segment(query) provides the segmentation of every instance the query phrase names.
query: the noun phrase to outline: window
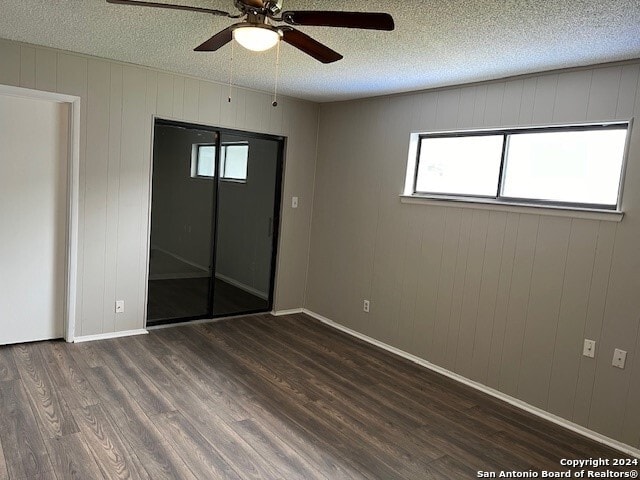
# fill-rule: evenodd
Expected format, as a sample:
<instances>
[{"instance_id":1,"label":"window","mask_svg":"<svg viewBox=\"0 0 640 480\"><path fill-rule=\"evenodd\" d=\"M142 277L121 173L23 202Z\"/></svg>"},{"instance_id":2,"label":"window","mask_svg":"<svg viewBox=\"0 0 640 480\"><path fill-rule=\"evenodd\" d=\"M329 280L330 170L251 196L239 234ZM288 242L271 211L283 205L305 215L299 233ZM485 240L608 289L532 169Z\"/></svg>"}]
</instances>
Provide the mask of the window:
<instances>
[{"instance_id":1,"label":"window","mask_svg":"<svg viewBox=\"0 0 640 480\"><path fill-rule=\"evenodd\" d=\"M192 171L192 176L201 177L215 177L215 154L216 146L213 145L198 144L194 146L192 157ZM193 169L193 165L195 162L195 169Z\"/></svg>"},{"instance_id":2,"label":"window","mask_svg":"<svg viewBox=\"0 0 640 480\"><path fill-rule=\"evenodd\" d=\"M618 208L625 150L629 126L626 122L616 124L571 126L415 135L416 145L410 159L405 194L416 196L445 197L449 198L470 197L502 203L565 206L614 210Z\"/></svg>"},{"instance_id":3,"label":"window","mask_svg":"<svg viewBox=\"0 0 640 480\"><path fill-rule=\"evenodd\" d=\"M220 166L221 180L225 180L243 183L247 181L248 159L249 145L246 143L231 143L221 145ZM192 148L191 175L194 178L214 178L216 173L215 165L216 161L216 146L213 144L194 144Z\"/></svg>"},{"instance_id":4,"label":"window","mask_svg":"<svg viewBox=\"0 0 640 480\"><path fill-rule=\"evenodd\" d=\"M242 181L246 181L247 175L248 152L249 148L248 144L230 144L228 145L223 145L221 159L221 178L227 180Z\"/></svg>"}]
</instances>

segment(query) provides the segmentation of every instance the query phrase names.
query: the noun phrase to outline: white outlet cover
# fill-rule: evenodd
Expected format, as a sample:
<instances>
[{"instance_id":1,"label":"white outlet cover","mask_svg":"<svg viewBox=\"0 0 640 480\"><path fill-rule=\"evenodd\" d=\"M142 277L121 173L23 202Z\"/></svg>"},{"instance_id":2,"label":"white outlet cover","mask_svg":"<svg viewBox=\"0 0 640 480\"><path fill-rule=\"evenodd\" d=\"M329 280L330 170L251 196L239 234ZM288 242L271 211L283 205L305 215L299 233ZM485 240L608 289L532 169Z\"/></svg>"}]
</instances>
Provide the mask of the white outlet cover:
<instances>
[{"instance_id":1,"label":"white outlet cover","mask_svg":"<svg viewBox=\"0 0 640 480\"><path fill-rule=\"evenodd\" d=\"M622 369L624 369L626 361L627 352L623 350L617 349L615 349L612 364L615 367Z\"/></svg>"},{"instance_id":2,"label":"white outlet cover","mask_svg":"<svg viewBox=\"0 0 640 480\"><path fill-rule=\"evenodd\" d=\"M298 208L299 197L292 197L292 208Z\"/></svg>"},{"instance_id":3,"label":"white outlet cover","mask_svg":"<svg viewBox=\"0 0 640 480\"><path fill-rule=\"evenodd\" d=\"M115 312L118 313L124 313L124 308L125 302L122 300L118 301L116 301L115 306Z\"/></svg>"},{"instance_id":4,"label":"white outlet cover","mask_svg":"<svg viewBox=\"0 0 640 480\"><path fill-rule=\"evenodd\" d=\"M585 339L584 342L583 351L583 355L587 357L594 358L595 356L595 348L596 342L592 340L588 339Z\"/></svg>"}]
</instances>

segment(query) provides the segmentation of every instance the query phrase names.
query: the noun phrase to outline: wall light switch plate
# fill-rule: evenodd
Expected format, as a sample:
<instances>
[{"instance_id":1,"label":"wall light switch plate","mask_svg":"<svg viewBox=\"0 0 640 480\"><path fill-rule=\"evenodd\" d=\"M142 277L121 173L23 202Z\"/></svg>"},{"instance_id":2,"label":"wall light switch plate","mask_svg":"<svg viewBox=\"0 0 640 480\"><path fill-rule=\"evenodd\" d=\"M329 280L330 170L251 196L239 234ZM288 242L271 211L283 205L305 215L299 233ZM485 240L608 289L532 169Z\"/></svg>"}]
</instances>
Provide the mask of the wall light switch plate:
<instances>
[{"instance_id":1,"label":"wall light switch plate","mask_svg":"<svg viewBox=\"0 0 640 480\"><path fill-rule=\"evenodd\" d=\"M297 197L292 197L292 208L296 209L297 207L298 209L298 204L299 198Z\"/></svg>"},{"instance_id":2,"label":"wall light switch plate","mask_svg":"<svg viewBox=\"0 0 640 480\"><path fill-rule=\"evenodd\" d=\"M583 355L584 356L594 358L595 356L595 348L596 342L592 340L586 339L584 340Z\"/></svg>"},{"instance_id":3,"label":"wall light switch plate","mask_svg":"<svg viewBox=\"0 0 640 480\"><path fill-rule=\"evenodd\" d=\"M623 350L617 349L615 349L612 364L615 367L622 369L624 369L626 360L627 352Z\"/></svg>"},{"instance_id":4,"label":"wall light switch plate","mask_svg":"<svg viewBox=\"0 0 640 480\"><path fill-rule=\"evenodd\" d=\"M115 312L118 313L124 313L125 309L125 302L122 300L118 300L120 301L116 301L115 306Z\"/></svg>"}]
</instances>

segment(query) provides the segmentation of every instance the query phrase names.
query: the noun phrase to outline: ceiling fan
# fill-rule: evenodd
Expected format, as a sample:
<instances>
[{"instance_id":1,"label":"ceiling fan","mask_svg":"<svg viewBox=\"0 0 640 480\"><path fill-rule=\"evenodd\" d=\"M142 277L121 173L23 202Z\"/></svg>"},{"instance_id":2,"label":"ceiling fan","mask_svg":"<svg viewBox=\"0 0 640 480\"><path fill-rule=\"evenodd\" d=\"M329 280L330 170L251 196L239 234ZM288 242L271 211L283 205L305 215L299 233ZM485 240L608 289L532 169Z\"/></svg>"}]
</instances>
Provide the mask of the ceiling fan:
<instances>
[{"instance_id":1,"label":"ceiling fan","mask_svg":"<svg viewBox=\"0 0 640 480\"><path fill-rule=\"evenodd\" d=\"M162 3L138 0L105 0L109 3L126 5L191 11L237 19L244 18L244 20L222 30L200 45L194 51L214 52L234 39L242 46L252 51L264 51L274 47L280 39L323 63L330 63L340 60L344 56L291 26L321 26L391 31L395 28L393 17L386 13L329 11L282 11L282 0L234 0L234 5L240 12L233 14L219 10L185 5ZM287 25L274 25L280 21Z\"/></svg>"}]
</instances>

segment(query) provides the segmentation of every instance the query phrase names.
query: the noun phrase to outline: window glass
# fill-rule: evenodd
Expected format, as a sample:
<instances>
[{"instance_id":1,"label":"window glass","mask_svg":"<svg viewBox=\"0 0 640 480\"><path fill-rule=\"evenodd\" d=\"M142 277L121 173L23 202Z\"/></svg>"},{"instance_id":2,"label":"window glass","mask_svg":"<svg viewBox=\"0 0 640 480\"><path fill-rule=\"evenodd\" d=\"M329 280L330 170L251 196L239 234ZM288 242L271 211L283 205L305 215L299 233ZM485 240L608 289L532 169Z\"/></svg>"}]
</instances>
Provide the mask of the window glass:
<instances>
[{"instance_id":1,"label":"window glass","mask_svg":"<svg viewBox=\"0 0 640 480\"><path fill-rule=\"evenodd\" d=\"M198 145L197 149L196 170L196 175L204 177L214 177L215 173L215 146L202 145Z\"/></svg>"},{"instance_id":2,"label":"window glass","mask_svg":"<svg viewBox=\"0 0 640 480\"><path fill-rule=\"evenodd\" d=\"M613 206L617 204L626 135L626 129L605 130L527 133L510 135L509 139L502 195L507 197L581 204L591 204Z\"/></svg>"},{"instance_id":3,"label":"window glass","mask_svg":"<svg viewBox=\"0 0 640 480\"><path fill-rule=\"evenodd\" d=\"M222 161L222 178L225 179L246 181L247 177L247 170L249 145L227 145L223 147L224 153Z\"/></svg>"},{"instance_id":4,"label":"window glass","mask_svg":"<svg viewBox=\"0 0 640 480\"><path fill-rule=\"evenodd\" d=\"M415 192L460 195L489 196L493 197L497 196L499 173L502 154L503 135L478 135L477 136L425 137L421 142Z\"/></svg>"}]
</instances>

